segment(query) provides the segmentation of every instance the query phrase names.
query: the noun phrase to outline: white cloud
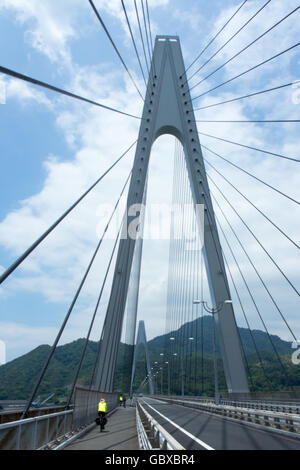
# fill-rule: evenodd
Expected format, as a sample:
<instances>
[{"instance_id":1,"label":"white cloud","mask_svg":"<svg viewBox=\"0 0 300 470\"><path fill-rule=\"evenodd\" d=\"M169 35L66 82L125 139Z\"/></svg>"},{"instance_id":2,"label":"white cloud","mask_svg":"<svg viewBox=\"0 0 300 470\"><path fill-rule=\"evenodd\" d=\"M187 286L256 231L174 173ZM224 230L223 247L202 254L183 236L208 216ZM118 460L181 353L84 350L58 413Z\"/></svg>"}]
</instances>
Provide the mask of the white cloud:
<instances>
[{"instance_id":1,"label":"white cloud","mask_svg":"<svg viewBox=\"0 0 300 470\"><path fill-rule=\"evenodd\" d=\"M186 27L190 28L194 31L192 32L198 33L201 26L203 26L204 20L204 19L203 15L199 13L199 9L194 7L195 8L183 11L180 9L175 9L172 14L175 21L183 23Z\"/></svg>"},{"instance_id":2,"label":"white cloud","mask_svg":"<svg viewBox=\"0 0 300 470\"><path fill-rule=\"evenodd\" d=\"M58 333L59 328L48 326L34 326L19 322L0 322L1 336L1 340L5 342L6 347L7 361L13 360L15 358L26 353L43 344L52 345ZM91 312L89 310L83 311L84 315L82 313L74 315L63 336L63 340L58 344L66 344L76 339L85 337L88 330L88 320L91 316ZM90 340L98 341L100 334L98 321L95 322L96 327L95 330L99 334L91 336Z\"/></svg>"},{"instance_id":3,"label":"white cloud","mask_svg":"<svg viewBox=\"0 0 300 470\"><path fill-rule=\"evenodd\" d=\"M17 100L23 107L29 104L35 103L46 106L49 110L53 110L53 103L49 100L45 94L36 88L31 86L26 83L16 79L8 79L1 75L0 80L0 86L2 86L5 91L5 104L8 100L13 99Z\"/></svg>"},{"instance_id":4,"label":"white cloud","mask_svg":"<svg viewBox=\"0 0 300 470\"><path fill-rule=\"evenodd\" d=\"M65 0L62 2L54 2L50 0L46 0L42 2L38 0L5 0L1 2L0 9L6 9L14 12L17 21L26 27L25 40L33 47L40 52L44 54L52 61L64 60L64 65L71 61L69 41L79 36L78 22L82 9L80 6L81 2L77 0Z\"/></svg>"},{"instance_id":5,"label":"white cloud","mask_svg":"<svg viewBox=\"0 0 300 470\"><path fill-rule=\"evenodd\" d=\"M20 103L36 102L51 109L58 128L75 154L72 159L65 160L64 155L44 155L45 180L41 192L30 195L6 215L0 226L0 243L14 258L26 248L137 138L139 122L65 98L55 98L55 110L44 93L14 80L8 80L8 98L17 98ZM16 277L6 283L6 294L19 295L23 292L40 293L49 302L66 306L73 296L97 242L96 229L99 223L98 209L100 204L106 204L116 200L129 171L133 152L99 185L23 265ZM17 19L28 29L27 37L33 46L54 62L64 57L66 66L73 71L72 80L65 86L70 90L114 107L136 114L141 113L141 102L127 75L107 63L96 66L79 66L72 60L71 43L80 33L76 27L82 8L80 2L70 4L69 0L61 4L5 0L0 8L10 8L17 12ZM163 332L168 271L166 265L168 259L166 247L148 243L146 247L141 285L140 316L152 320L146 335L150 338ZM272 157L241 149L203 137L201 142L284 191L296 197L298 190L298 180L294 164ZM295 127L266 127L255 125L215 124L199 124L199 130L248 144L297 157L298 134ZM247 177L208 154L209 159L262 209L296 239L298 231L294 206L287 206L285 201L257 183L250 183ZM299 107L292 105L291 96L287 90L277 101L271 95L198 112L198 119L247 119L259 109L267 118L289 118L297 115ZM267 247L293 279L298 279L294 250L262 220L258 225L258 216L217 176L218 184L231 199L250 226L257 230L260 238L266 241ZM170 155L173 151L173 139L163 138L155 144L151 162L153 182L150 198L157 203L170 173ZM283 305L295 306L289 298L289 288L283 283L248 234L241 229L241 238ZM19 346L18 352L42 343L55 334L56 328L19 326L19 330L11 323L3 325L7 339ZM294 5L274 1L272 19L263 15L236 40L234 46L220 54L218 64L256 37ZM94 304L111 248L109 241L103 245L100 258L92 271L80 301L89 312ZM259 61L255 54L262 59L274 53L274 36L262 47L256 48L226 68L226 75L230 76ZM284 69L277 69L275 64L269 67L265 79L269 85L293 76L288 56L284 61ZM248 87L254 76L249 77L231 91L221 89L213 96L208 95L201 102L201 106L237 96L240 87ZM126 30L120 1L97 1L97 7L121 21ZM282 50L296 35L297 21L287 23L280 31L277 42ZM258 8L258 2L251 2L228 31L219 38L219 45L244 21ZM63 341L83 336L80 315L74 317L74 327L70 327ZM257 289L257 280L240 252L239 261L250 279L252 288ZM226 8L214 24L217 31L232 11ZM278 334L282 333L270 308L266 314ZM149 2L151 8L168 5L167 0ZM182 40L184 48L191 49L192 43L188 34ZM290 319L296 324L296 309L289 307ZM137 24L131 4L129 11L133 24ZM234 228L240 227L238 220L233 218ZM193 25L197 26L200 17L195 16ZM259 86L264 80L264 72L259 77ZM189 16L182 16L183 21L190 21ZM264 299L262 292L258 289L260 299ZM231 268L237 272L231 260ZM104 297L107 302L108 288ZM154 23L154 30L160 26Z\"/></svg>"},{"instance_id":6,"label":"white cloud","mask_svg":"<svg viewBox=\"0 0 300 470\"><path fill-rule=\"evenodd\" d=\"M298 31L299 11L284 21L232 61L227 64L223 70L226 74L226 78L230 78L247 69L263 61L293 45L298 42ZM204 67L198 80L204 77L238 53L245 47L282 19L298 5L296 0L290 0L289 2L273 1L254 18L213 60L208 66ZM272 75L280 80L281 75L286 76L287 68L291 62L291 58L295 56L298 50L286 54L240 79L233 84L235 88L242 86L248 90L253 90L263 82L267 89L265 78ZM207 54L208 58L229 39L262 6L263 2L253 1L246 4L235 17L227 28L218 37L214 48ZM236 7L230 7L223 10L216 21L214 35L223 26L226 20L234 11ZM219 71L211 80L221 82Z\"/></svg>"}]
</instances>

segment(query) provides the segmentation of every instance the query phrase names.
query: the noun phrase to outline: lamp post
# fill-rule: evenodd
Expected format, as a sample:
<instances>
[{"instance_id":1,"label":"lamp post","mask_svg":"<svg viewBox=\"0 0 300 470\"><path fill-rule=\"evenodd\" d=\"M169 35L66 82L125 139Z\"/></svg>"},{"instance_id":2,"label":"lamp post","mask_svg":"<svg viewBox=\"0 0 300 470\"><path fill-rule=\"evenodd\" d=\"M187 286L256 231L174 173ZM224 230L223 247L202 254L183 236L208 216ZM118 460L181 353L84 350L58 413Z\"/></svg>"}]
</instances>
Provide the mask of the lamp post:
<instances>
[{"instance_id":1,"label":"lamp post","mask_svg":"<svg viewBox=\"0 0 300 470\"><path fill-rule=\"evenodd\" d=\"M215 318L215 314L219 313L222 309L225 303L226 304L231 304L233 300L227 300L220 302L214 307L210 308L207 303L208 302L198 300L194 300L193 303L196 304L203 304L203 306L206 311L207 312L212 314L213 318L213 350L214 366L214 370L215 392L215 405L219 405L220 398L219 394L218 373L217 368L216 345L216 337Z\"/></svg>"},{"instance_id":2,"label":"lamp post","mask_svg":"<svg viewBox=\"0 0 300 470\"><path fill-rule=\"evenodd\" d=\"M185 374L184 374L183 355L183 349L184 345L188 343L189 341L193 341L195 339L192 337L190 337L186 340L188 341L183 341L181 344L180 362L181 364L181 395L183 399L184 397L184 378ZM173 341L176 339L173 337L169 340ZM177 353L173 354L176 355L177 355Z\"/></svg>"},{"instance_id":3,"label":"lamp post","mask_svg":"<svg viewBox=\"0 0 300 470\"><path fill-rule=\"evenodd\" d=\"M158 393L158 390L159 386L157 382L158 380L158 378L156 378L160 372L161 385L160 383L160 390L161 396L163 393L163 364L162 362L160 367L160 362L156 361L154 363L154 367L156 367L156 372L154 378L155 376L156 393ZM161 352L160 356L164 356L163 352L162 354Z\"/></svg>"},{"instance_id":4,"label":"lamp post","mask_svg":"<svg viewBox=\"0 0 300 470\"><path fill-rule=\"evenodd\" d=\"M166 364L168 368L168 375L167 373L168 381L168 396L170 396L170 366L169 361L165 361L163 362L162 363L161 372L162 376L161 378L162 384L161 389L162 387L162 395L163 393L163 370L164 364ZM164 357L164 353L160 353L160 356Z\"/></svg>"},{"instance_id":5,"label":"lamp post","mask_svg":"<svg viewBox=\"0 0 300 470\"><path fill-rule=\"evenodd\" d=\"M153 371L153 367L151 367L151 377L153 381L153 390L155 396L155 377Z\"/></svg>"},{"instance_id":6,"label":"lamp post","mask_svg":"<svg viewBox=\"0 0 300 470\"><path fill-rule=\"evenodd\" d=\"M155 394L158 394L158 389L157 376L159 372L156 368L156 370L153 368L158 367L158 363L156 360L154 363L154 367L152 368L154 372L153 371L154 376L153 374L155 381Z\"/></svg>"},{"instance_id":7,"label":"lamp post","mask_svg":"<svg viewBox=\"0 0 300 470\"><path fill-rule=\"evenodd\" d=\"M168 370L168 396L170 396L170 366L169 361L166 361L165 364L167 364Z\"/></svg>"},{"instance_id":8,"label":"lamp post","mask_svg":"<svg viewBox=\"0 0 300 470\"><path fill-rule=\"evenodd\" d=\"M163 363L162 361L160 369L161 373L161 395L163 395ZM163 361L163 359L164 353L160 353L160 355Z\"/></svg>"}]
</instances>

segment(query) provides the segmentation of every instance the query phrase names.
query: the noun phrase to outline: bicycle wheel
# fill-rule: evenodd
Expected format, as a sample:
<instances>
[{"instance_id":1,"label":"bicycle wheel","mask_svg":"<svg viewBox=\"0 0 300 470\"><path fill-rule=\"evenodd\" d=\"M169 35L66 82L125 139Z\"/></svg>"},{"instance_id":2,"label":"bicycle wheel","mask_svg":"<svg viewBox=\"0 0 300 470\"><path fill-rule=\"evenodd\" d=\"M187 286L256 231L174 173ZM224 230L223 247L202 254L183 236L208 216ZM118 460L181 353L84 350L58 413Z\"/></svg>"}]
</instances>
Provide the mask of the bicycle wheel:
<instances>
[{"instance_id":1,"label":"bicycle wheel","mask_svg":"<svg viewBox=\"0 0 300 470\"><path fill-rule=\"evenodd\" d=\"M105 418L106 417L102 416L100 418L100 431L101 433L104 429L105 425Z\"/></svg>"}]
</instances>

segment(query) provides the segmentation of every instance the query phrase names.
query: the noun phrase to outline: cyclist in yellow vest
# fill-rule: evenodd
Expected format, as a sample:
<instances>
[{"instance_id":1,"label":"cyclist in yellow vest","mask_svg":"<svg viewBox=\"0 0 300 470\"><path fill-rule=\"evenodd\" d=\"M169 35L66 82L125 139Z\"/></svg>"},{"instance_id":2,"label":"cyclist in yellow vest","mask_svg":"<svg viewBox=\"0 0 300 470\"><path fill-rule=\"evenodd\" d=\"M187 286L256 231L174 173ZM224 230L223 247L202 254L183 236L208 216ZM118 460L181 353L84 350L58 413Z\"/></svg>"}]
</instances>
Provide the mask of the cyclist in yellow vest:
<instances>
[{"instance_id":1,"label":"cyclist in yellow vest","mask_svg":"<svg viewBox=\"0 0 300 470\"><path fill-rule=\"evenodd\" d=\"M104 398L102 398L98 405L98 414L101 413L107 413L107 404Z\"/></svg>"},{"instance_id":2,"label":"cyclist in yellow vest","mask_svg":"<svg viewBox=\"0 0 300 470\"><path fill-rule=\"evenodd\" d=\"M107 409L107 404L104 398L102 398L98 404L98 416L101 417L102 417L102 424L101 428L104 429L104 427L107 421L106 417Z\"/></svg>"},{"instance_id":3,"label":"cyclist in yellow vest","mask_svg":"<svg viewBox=\"0 0 300 470\"><path fill-rule=\"evenodd\" d=\"M122 406L123 402L123 397L121 393L119 400L120 406Z\"/></svg>"}]
</instances>

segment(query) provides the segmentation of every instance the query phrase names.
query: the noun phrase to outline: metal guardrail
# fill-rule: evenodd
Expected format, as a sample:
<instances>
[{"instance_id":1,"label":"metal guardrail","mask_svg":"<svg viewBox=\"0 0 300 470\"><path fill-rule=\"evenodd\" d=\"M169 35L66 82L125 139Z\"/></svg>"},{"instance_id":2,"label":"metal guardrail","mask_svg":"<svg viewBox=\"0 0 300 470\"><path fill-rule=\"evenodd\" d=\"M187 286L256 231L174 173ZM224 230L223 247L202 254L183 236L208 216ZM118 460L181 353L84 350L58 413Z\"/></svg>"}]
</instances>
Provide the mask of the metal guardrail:
<instances>
[{"instance_id":1,"label":"metal guardrail","mask_svg":"<svg viewBox=\"0 0 300 470\"><path fill-rule=\"evenodd\" d=\"M61 412L65 410L65 406L47 406L49 407L35 408L30 408L27 414L27 418L31 418L39 416ZM0 412L0 424L4 424L9 422L18 421L22 417L24 410L24 405L22 408L16 409L13 411L8 409Z\"/></svg>"},{"instance_id":2,"label":"metal guardrail","mask_svg":"<svg viewBox=\"0 0 300 470\"><path fill-rule=\"evenodd\" d=\"M136 419L138 436L139 446L141 450L186 450L148 413L142 405L138 401L136 408Z\"/></svg>"},{"instance_id":3,"label":"metal guardrail","mask_svg":"<svg viewBox=\"0 0 300 470\"><path fill-rule=\"evenodd\" d=\"M111 411L118 406L120 396L116 393L108 393L77 386L75 392L74 405L74 409L32 417L6 423L0 425L0 450L31 450L52 449L66 440L87 428L94 421L97 416L98 403L101 398L105 398L108 406L108 410Z\"/></svg>"},{"instance_id":4,"label":"metal guardrail","mask_svg":"<svg viewBox=\"0 0 300 470\"><path fill-rule=\"evenodd\" d=\"M151 450L152 448L151 444L144 427L142 422L138 408L138 406L136 406L136 420L137 432L138 438L139 448L143 450Z\"/></svg>"},{"instance_id":5,"label":"metal guardrail","mask_svg":"<svg viewBox=\"0 0 300 470\"><path fill-rule=\"evenodd\" d=\"M247 408L261 410L278 412L295 414L300 415L300 400L289 401L285 401L261 400L238 400L220 399L220 404L226 406L231 406L241 408ZM161 396L160 399L179 399L183 401L190 400L203 403L215 403L215 398L209 397L192 397L186 396L183 398L178 396Z\"/></svg>"},{"instance_id":6,"label":"metal guardrail","mask_svg":"<svg viewBox=\"0 0 300 470\"><path fill-rule=\"evenodd\" d=\"M42 449L49 445L52 441L58 441L70 432L72 431L73 409L61 412L11 422L0 425L0 450L29 450Z\"/></svg>"},{"instance_id":7,"label":"metal guardrail","mask_svg":"<svg viewBox=\"0 0 300 470\"><path fill-rule=\"evenodd\" d=\"M221 400L220 404L230 406L241 408L255 409L258 410L271 411L285 413L300 415L300 402L292 404L287 404L273 403L254 401L255 402L243 401L239 401Z\"/></svg>"},{"instance_id":8,"label":"metal guardrail","mask_svg":"<svg viewBox=\"0 0 300 470\"><path fill-rule=\"evenodd\" d=\"M188 407L201 410L215 414L220 415L253 423L260 425L287 431L294 433L296 437L300 437L300 417L298 416L287 413L274 413L267 411L253 411L247 408L238 408L234 406L229 406L217 405L210 403L200 403L196 401L181 400L175 399L162 398L162 400L171 403L179 404Z\"/></svg>"}]
</instances>

